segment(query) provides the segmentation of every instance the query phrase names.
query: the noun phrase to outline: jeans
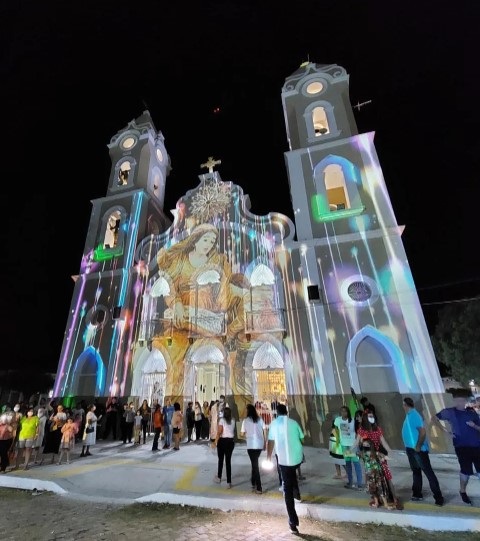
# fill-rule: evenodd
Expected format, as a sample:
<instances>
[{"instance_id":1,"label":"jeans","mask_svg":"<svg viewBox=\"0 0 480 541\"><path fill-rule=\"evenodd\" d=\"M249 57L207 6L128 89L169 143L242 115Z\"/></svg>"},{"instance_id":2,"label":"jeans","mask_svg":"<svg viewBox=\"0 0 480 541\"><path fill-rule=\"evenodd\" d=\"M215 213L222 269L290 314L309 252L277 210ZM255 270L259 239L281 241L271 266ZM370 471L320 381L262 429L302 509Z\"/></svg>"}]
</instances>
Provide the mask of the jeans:
<instances>
[{"instance_id":1,"label":"jeans","mask_svg":"<svg viewBox=\"0 0 480 541\"><path fill-rule=\"evenodd\" d=\"M293 498L300 499L300 493L297 478L297 468L301 465L299 464L295 466L289 466L279 465L282 476L285 502L290 526L298 526L299 522L295 507L295 502Z\"/></svg>"},{"instance_id":2,"label":"jeans","mask_svg":"<svg viewBox=\"0 0 480 541\"><path fill-rule=\"evenodd\" d=\"M407 447L406 451L410 466L413 473L412 496L415 497L422 497L422 472L424 473L428 480L435 501L439 500L443 500L443 496L439 484L438 480L431 466L428 451L422 451L419 452L412 448Z\"/></svg>"},{"instance_id":3,"label":"jeans","mask_svg":"<svg viewBox=\"0 0 480 541\"><path fill-rule=\"evenodd\" d=\"M259 458L262 451L261 449L247 449L248 454L251 462L251 483L252 487L255 487L257 491L262 491L262 487L259 466Z\"/></svg>"},{"instance_id":4,"label":"jeans","mask_svg":"<svg viewBox=\"0 0 480 541\"><path fill-rule=\"evenodd\" d=\"M234 438L224 438L220 437L218 441L217 447L218 465L218 479L222 478L223 464L225 460L227 483L231 483L231 458L234 448Z\"/></svg>"},{"instance_id":5,"label":"jeans","mask_svg":"<svg viewBox=\"0 0 480 541\"><path fill-rule=\"evenodd\" d=\"M357 483L358 486L363 486L363 481L362 468L360 462L358 458L357 459L345 458L345 467L347 475L349 485L353 485L353 473L352 462L355 469Z\"/></svg>"},{"instance_id":6,"label":"jeans","mask_svg":"<svg viewBox=\"0 0 480 541\"><path fill-rule=\"evenodd\" d=\"M172 426L171 424L168 424L164 425L164 445L169 447L171 445L172 437Z\"/></svg>"}]
</instances>

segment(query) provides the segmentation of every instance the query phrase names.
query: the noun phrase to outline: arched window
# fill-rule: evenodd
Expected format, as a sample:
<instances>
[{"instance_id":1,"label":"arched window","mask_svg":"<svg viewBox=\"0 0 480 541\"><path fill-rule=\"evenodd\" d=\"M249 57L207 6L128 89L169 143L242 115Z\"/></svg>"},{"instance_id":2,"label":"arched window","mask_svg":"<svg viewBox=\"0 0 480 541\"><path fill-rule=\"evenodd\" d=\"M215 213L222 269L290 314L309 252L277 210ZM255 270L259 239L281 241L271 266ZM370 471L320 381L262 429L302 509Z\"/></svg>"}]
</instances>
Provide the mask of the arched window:
<instances>
[{"instance_id":1,"label":"arched window","mask_svg":"<svg viewBox=\"0 0 480 541\"><path fill-rule=\"evenodd\" d=\"M339 156L329 155L317 164L314 168L315 193L311 199L312 216L315 221L322 222L359 215L364 211L364 206L360 197L360 187L362 183L360 171L351 161Z\"/></svg>"},{"instance_id":2,"label":"arched window","mask_svg":"<svg viewBox=\"0 0 480 541\"><path fill-rule=\"evenodd\" d=\"M120 189L132 185L132 182L136 165L135 159L131 155L127 158L123 158L118 161L115 167L113 180L112 183L112 187L115 189Z\"/></svg>"},{"instance_id":3,"label":"arched window","mask_svg":"<svg viewBox=\"0 0 480 541\"><path fill-rule=\"evenodd\" d=\"M316 100L306 108L303 116L306 124L307 138L309 143L315 143L319 141L319 139L329 139L337 136L341 133L337 128L333 107L329 102Z\"/></svg>"},{"instance_id":4,"label":"arched window","mask_svg":"<svg viewBox=\"0 0 480 541\"><path fill-rule=\"evenodd\" d=\"M106 211L103 216L101 225L99 229L99 237L97 245L94 251L94 261L103 261L117 257L123 254L123 250L125 238L125 233L127 230L127 215L126 210L122 207L113 207Z\"/></svg>"},{"instance_id":5,"label":"arched window","mask_svg":"<svg viewBox=\"0 0 480 541\"><path fill-rule=\"evenodd\" d=\"M315 137L319 137L325 135L329 133L329 129L327 116L324 107L317 106L313 108L312 114L312 118Z\"/></svg>"},{"instance_id":6,"label":"arched window","mask_svg":"<svg viewBox=\"0 0 480 541\"><path fill-rule=\"evenodd\" d=\"M344 173L341 166L338 164L329 164L324 171L324 179L328 202L330 211L342 210L350 208L350 203Z\"/></svg>"},{"instance_id":7,"label":"arched window","mask_svg":"<svg viewBox=\"0 0 480 541\"><path fill-rule=\"evenodd\" d=\"M107 222L104 239L103 246L105 249L114 248L118 245L118 238L120 226L121 216L120 211L116 210L110 214Z\"/></svg>"}]
</instances>

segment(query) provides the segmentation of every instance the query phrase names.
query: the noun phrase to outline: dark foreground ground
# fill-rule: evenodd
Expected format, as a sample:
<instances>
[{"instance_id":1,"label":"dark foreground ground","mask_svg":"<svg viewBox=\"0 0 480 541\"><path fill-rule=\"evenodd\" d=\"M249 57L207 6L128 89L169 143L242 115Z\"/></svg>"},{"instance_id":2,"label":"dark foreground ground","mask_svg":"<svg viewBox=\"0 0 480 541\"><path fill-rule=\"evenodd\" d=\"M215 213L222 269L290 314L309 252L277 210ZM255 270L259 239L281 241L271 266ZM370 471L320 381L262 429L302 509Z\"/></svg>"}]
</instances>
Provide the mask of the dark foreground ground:
<instances>
[{"instance_id":1,"label":"dark foreground ground","mask_svg":"<svg viewBox=\"0 0 480 541\"><path fill-rule=\"evenodd\" d=\"M3 511L0 515L0 540L5 541L42 541L46 540L85 541L109 540L168 541L226 540L231 541L275 541L283 539L298 539L326 541L414 541L480 541L480 533L468 532L432 532L371 524L317 522L313 520L301 518L299 535L290 534L286 518L248 512L225 512L201 508L163 504L137 504L125 505L101 504L45 492L36 494L30 491L0 488L0 499Z\"/></svg>"}]
</instances>

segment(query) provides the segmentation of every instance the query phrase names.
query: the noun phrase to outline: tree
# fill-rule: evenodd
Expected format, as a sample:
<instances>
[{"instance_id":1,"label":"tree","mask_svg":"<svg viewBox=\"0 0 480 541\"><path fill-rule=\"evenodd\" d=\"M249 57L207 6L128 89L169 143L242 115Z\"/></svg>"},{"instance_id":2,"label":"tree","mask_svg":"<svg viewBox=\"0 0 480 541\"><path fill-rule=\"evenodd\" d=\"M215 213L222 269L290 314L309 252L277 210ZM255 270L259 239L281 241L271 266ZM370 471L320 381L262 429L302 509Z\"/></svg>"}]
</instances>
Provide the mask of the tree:
<instances>
[{"instance_id":1,"label":"tree","mask_svg":"<svg viewBox=\"0 0 480 541\"><path fill-rule=\"evenodd\" d=\"M474 301L448 304L439 311L438 323L432 338L432 344L438 361L446 366L450 372L450 375L460 383L467 386L470 380L480 381L480 300Z\"/></svg>"}]
</instances>

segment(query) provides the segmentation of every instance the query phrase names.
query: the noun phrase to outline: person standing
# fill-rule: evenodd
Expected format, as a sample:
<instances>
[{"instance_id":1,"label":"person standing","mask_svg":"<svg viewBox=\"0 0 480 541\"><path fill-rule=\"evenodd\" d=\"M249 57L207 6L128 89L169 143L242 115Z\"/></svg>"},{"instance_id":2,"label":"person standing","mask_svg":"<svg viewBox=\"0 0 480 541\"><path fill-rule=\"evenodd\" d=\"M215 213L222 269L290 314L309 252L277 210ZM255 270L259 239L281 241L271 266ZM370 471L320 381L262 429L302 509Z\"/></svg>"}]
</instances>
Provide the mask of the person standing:
<instances>
[{"instance_id":1,"label":"person standing","mask_svg":"<svg viewBox=\"0 0 480 541\"><path fill-rule=\"evenodd\" d=\"M112 397L107 400L106 406L106 419L105 428L103 434L103 439L107 439L111 431L113 436L113 440L117 440L117 425L118 417L119 405L116 397Z\"/></svg>"},{"instance_id":2,"label":"person standing","mask_svg":"<svg viewBox=\"0 0 480 541\"><path fill-rule=\"evenodd\" d=\"M85 428L82 440L82 450L80 456L81 457L91 456L90 450L90 446L94 445L96 444L96 440L97 422L101 419L102 415L96 416L95 412L96 408L95 404L91 404L87 409L86 420Z\"/></svg>"},{"instance_id":3,"label":"person standing","mask_svg":"<svg viewBox=\"0 0 480 541\"><path fill-rule=\"evenodd\" d=\"M162 415L160 403L156 403L153 415L153 419L154 437L152 445L152 451L158 451L158 443L160 436L162 428Z\"/></svg>"},{"instance_id":4,"label":"person standing","mask_svg":"<svg viewBox=\"0 0 480 541\"><path fill-rule=\"evenodd\" d=\"M6 469L9 465L9 457L8 455L13 443L13 428L11 424L11 416L6 413L2 413L0 417L0 473L6 473Z\"/></svg>"},{"instance_id":5,"label":"person standing","mask_svg":"<svg viewBox=\"0 0 480 541\"><path fill-rule=\"evenodd\" d=\"M220 483L222 478L223 465L225 461L227 488L232 488L231 473L231 459L235 445L234 440L235 421L232 418L232 413L230 408L227 405L223 410L223 416L218 420L217 434L213 446L217 447L218 464L217 471L217 475L214 479L215 482Z\"/></svg>"},{"instance_id":6,"label":"person standing","mask_svg":"<svg viewBox=\"0 0 480 541\"><path fill-rule=\"evenodd\" d=\"M173 450L180 450L179 444L180 446L181 434L183 426L183 413L181 409L180 403L175 402L173 407L174 411L172 418L172 436L174 445Z\"/></svg>"},{"instance_id":7,"label":"person standing","mask_svg":"<svg viewBox=\"0 0 480 541\"><path fill-rule=\"evenodd\" d=\"M422 486L422 471L427 478L435 501L435 505L440 506L444 506L444 498L437 477L432 468L429 456L429 447L426 435L426 431L423 418L415 408L413 400L409 397L403 398L403 406L405 413L405 417L402 428L402 439L413 475L412 494L411 501L423 501Z\"/></svg>"},{"instance_id":8,"label":"person standing","mask_svg":"<svg viewBox=\"0 0 480 541\"><path fill-rule=\"evenodd\" d=\"M387 457L392 451L383 434L383 430L377 424L375 416L370 411L364 411L361 423L358 429L354 447L358 447L365 467L365 474L368 490L371 496L370 507L376 507L380 504L391 510L393 509L402 510L403 506L397 496L393 482L392 474L388 464Z\"/></svg>"},{"instance_id":9,"label":"person standing","mask_svg":"<svg viewBox=\"0 0 480 541\"><path fill-rule=\"evenodd\" d=\"M135 414L135 407L133 402L130 403L123 413L123 416L125 420L125 435L123 441L124 444L128 443L132 443L132 439L134 430Z\"/></svg>"},{"instance_id":10,"label":"person standing","mask_svg":"<svg viewBox=\"0 0 480 541\"><path fill-rule=\"evenodd\" d=\"M219 405L219 400L211 401L210 408L210 413L209 417L210 425L210 439L213 444L216 438L218 425L219 415L218 409Z\"/></svg>"},{"instance_id":11,"label":"person standing","mask_svg":"<svg viewBox=\"0 0 480 541\"><path fill-rule=\"evenodd\" d=\"M195 434L195 438L197 442L201 440L202 436L202 432L203 414L202 408L199 402L197 401L196 400L194 407L194 414Z\"/></svg>"},{"instance_id":12,"label":"person standing","mask_svg":"<svg viewBox=\"0 0 480 541\"><path fill-rule=\"evenodd\" d=\"M192 433L195 426L195 419L193 407L193 402L189 401L187 405L186 411L185 413L186 417L187 435L187 442L185 443L190 443L192 440Z\"/></svg>"},{"instance_id":13,"label":"person standing","mask_svg":"<svg viewBox=\"0 0 480 541\"><path fill-rule=\"evenodd\" d=\"M258 414L253 404L247 404L247 416L242 422L241 431L240 433L241 437L246 437L247 443L247 452L249 456L251 464L251 481L252 491L259 495L263 493L259 465L259 458L262 450L266 451L266 429L263 420Z\"/></svg>"},{"instance_id":14,"label":"person standing","mask_svg":"<svg viewBox=\"0 0 480 541\"><path fill-rule=\"evenodd\" d=\"M272 455L274 448L277 456L283 482L283 489L285 502L288 515L288 521L291 532L298 533L299 520L295 507L295 500L301 501L300 492L296 473L298 466L302 463L303 455L304 432L298 422L288 417L287 412L287 408L285 404L278 404L277 409L277 418L271 422L268 435L267 459L271 460Z\"/></svg>"},{"instance_id":15,"label":"person standing","mask_svg":"<svg viewBox=\"0 0 480 541\"><path fill-rule=\"evenodd\" d=\"M457 396L453 398L454 403L453 407L445 408L438 412L432 417L431 421L452 436L455 451L460 467L460 495L464 503L472 505L472 501L467 494L466 489L470 476L474 475L474 467L476 471L476 475L480 480L480 419L474 410L470 408L466 408L467 400L465 396ZM440 421L449 422L450 429L443 426Z\"/></svg>"},{"instance_id":16,"label":"person standing","mask_svg":"<svg viewBox=\"0 0 480 541\"><path fill-rule=\"evenodd\" d=\"M210 406L208 402L209 401L204 401L203 406L202 412L203 414L202 421L201 438L204 439L209 439L210 427L210 423L209 419L210 413Z\"/></svg>"},{"instance_id":17,"label":"person standing","mask_svg":"<svg viewBox=\"0 0 480 541\"><path fill-rule=\"evenodd\" d=\"M32 406L28 408L26 416L22 417L20 420L20 429L18 439L18 451L16 459L16 468L19 468L20 458L20 449L23 449L24 459L24 470L28 469L30 458L35 441L38 435L39 418L34 414L34 408Z\"/></svg>"},{"instance_id":18,"label":"person standing","mask_svg":"<svg viewBox=\"0 0 480 541\"><path fill-rule=\"evenodd\" d=\"M356 437L355 422L351 415L349 408L343 405L340 409L340 415L335 418L334 422L336 437L342 448L342 455L345 461L345 467L347 474L348 482L344 488L350 488L363 489L362 473L362 469L359 458L354 449L354 445ZM353 466L355 470L357 484L353 484Z\"/></svg>"},{"instance_id":19,"label":"person standing","mask_svg":"<svg viewBox=\"0 0 480 541\"><path fill-rule=\"evenodd\" d=\"M61 445L61 449L59 459L57 464L61 465L64 452L66 455L66 463L70 465L70 454L73 450L75 445L76 435L78 431L78 426L74 422L71 416L63 426L61 430L62 434Z\"/></svg>"},{"instance_id":20,"label":"person standing","mask_svg":"<svg viewBox=\"0 0 480 541\"><path fill-rule=\"evenodd\" d=\"M140 410L141 410L142 419L141 423L143 440L143 444L146 444L146 440L147 430L149 426L151 419L151 409L146 399L144 399L141 406Z\"/></svg>"},{"instance_id":21,"label":"person standing","mask_svg":"<svg viewBox=\"0 0 480 541\"><path fill-rule=\"evenodd\" d=\"M55 457L59 452L60 444L62 435L61 430L62 426L66 423L67 417L62 404L58 404L56 407L56 411L50 416L49 421L48 430L46 433L45 444L42 455L52 454L51 463L52 465L54 463ZM41 466L43 462L43 457L40 464Z\"/></svg>"},{"instance_id":22,"label":"person standing","mask_svg":"<svg viewBox=\"0 0 480 541\"><path fill-rule=\"evenodd\" d=\"M171 444L172 438L172 419L174 411L174 408L172 404L170 399L166 399L166 401L162 411L163 417L164 426L163 430L164 434L164 444L163 449L169 449Z\"/></svg>"}]
</instances>

